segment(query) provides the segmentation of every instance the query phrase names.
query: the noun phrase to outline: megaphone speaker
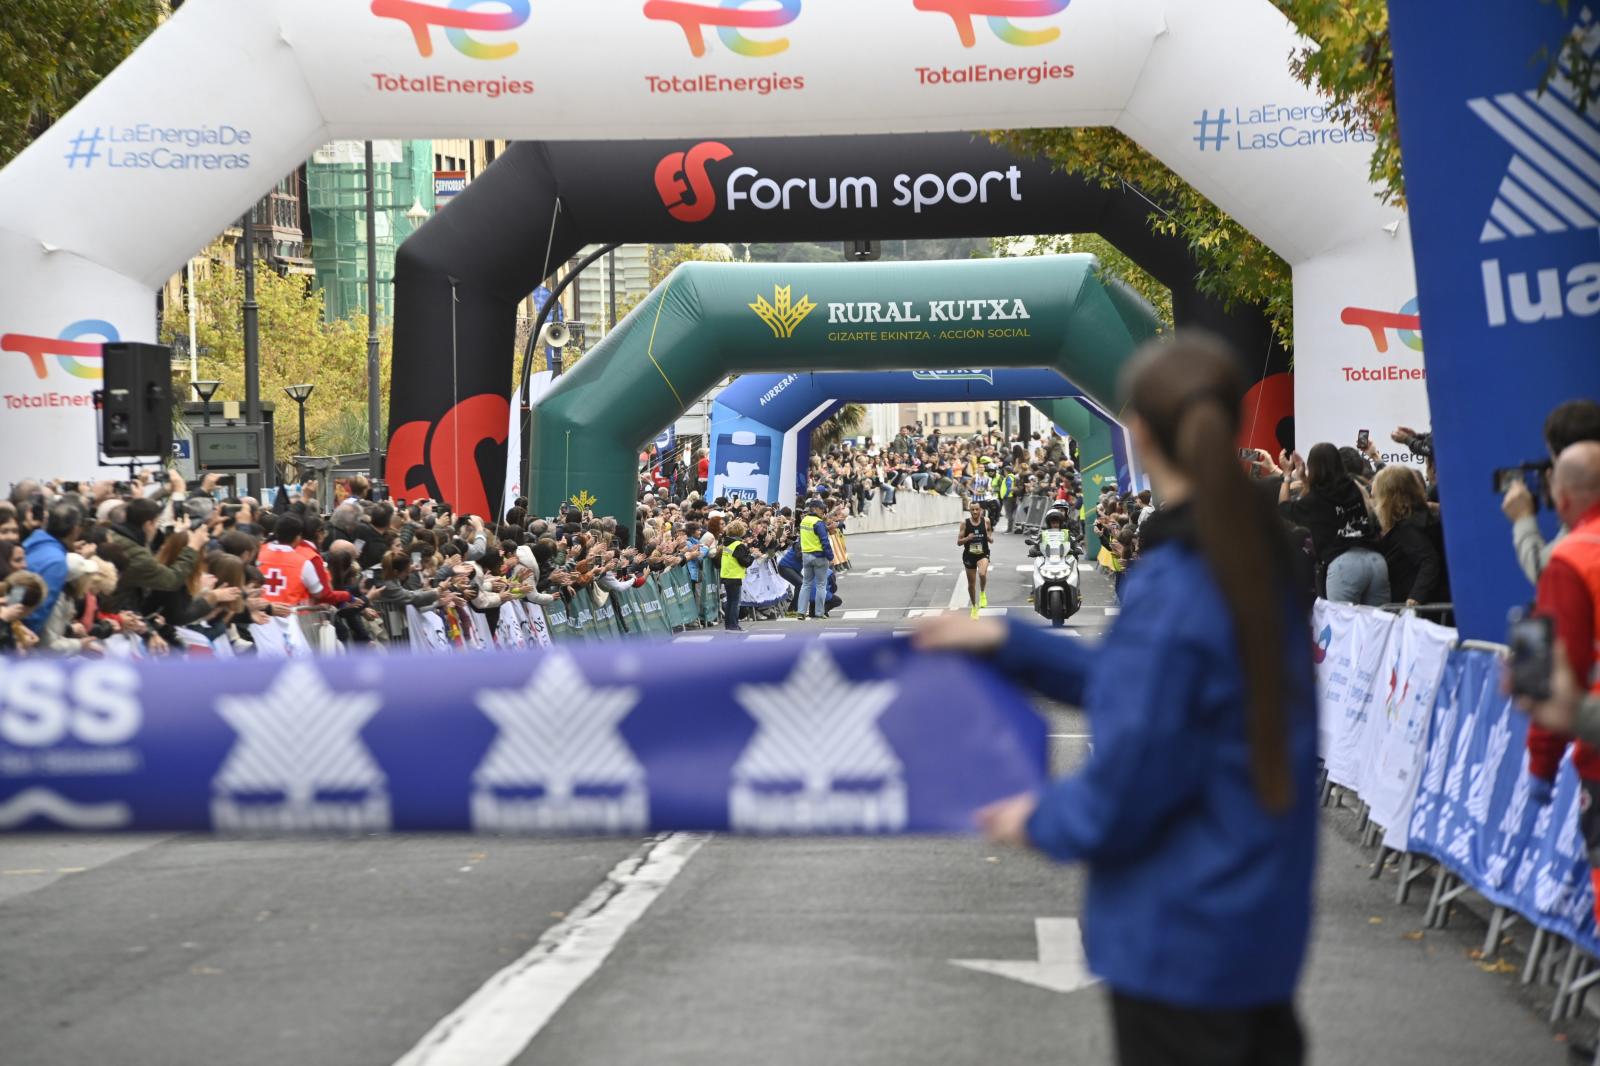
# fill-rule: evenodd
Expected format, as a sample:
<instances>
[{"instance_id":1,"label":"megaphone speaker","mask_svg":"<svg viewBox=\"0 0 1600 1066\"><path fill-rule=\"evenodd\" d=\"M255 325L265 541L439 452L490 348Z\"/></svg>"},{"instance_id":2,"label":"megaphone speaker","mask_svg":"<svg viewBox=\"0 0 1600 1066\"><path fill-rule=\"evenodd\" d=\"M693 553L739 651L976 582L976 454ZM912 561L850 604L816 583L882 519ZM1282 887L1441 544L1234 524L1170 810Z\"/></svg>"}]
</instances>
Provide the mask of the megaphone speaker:
<instances>
[{"instance_id":1,"label":"megaphone speaker","mask_svg":"<svg viewBox=\"0 0 1600 1066\"><path fill-rule=\"evenodd\" d=\"M540 335L540 346L558 348L565 348L572 341L571 331L564 322L549 322L542 329Z\"/></svg>"}]
</instances>

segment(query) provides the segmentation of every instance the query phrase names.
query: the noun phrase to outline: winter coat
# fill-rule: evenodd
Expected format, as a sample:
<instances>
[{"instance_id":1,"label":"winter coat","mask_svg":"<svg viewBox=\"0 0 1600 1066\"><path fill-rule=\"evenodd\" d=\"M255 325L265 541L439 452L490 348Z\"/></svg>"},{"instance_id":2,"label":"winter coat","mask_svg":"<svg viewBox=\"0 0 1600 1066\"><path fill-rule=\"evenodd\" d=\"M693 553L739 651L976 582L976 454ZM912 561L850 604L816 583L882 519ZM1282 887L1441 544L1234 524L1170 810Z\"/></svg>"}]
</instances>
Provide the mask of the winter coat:
<instances>
[{"instance_id":1,"label":"winter coat","mask_svg":"<svg viewBox=\"0 0 1600 1066\"><path fill-rule=\"evenodd\" d=\"M1059 700L1086 708L1095 745L1083 769L1046 790L1026 827L1032 843L1059 861L1082 861L1088 865L1089 885L1083 924L1089 966L1119 993L1192 1009L1236 1009L1290 1002L1303 964L1309 932L1318 823L1316 709L1308 618L1289 582L1282 589L1286 731L1293 803L1285 813L1271 814L1260 804L1252 774L1244 678L1231 615L1207 564L1174 519L1159 514L1147 527L1147 548L1123 585L1123 607L1104 643L1093 648L1014 621L996 664L1003 673Z\"/></svg>"},{"instance_id":2,"label":"winter coat","mask_svg":"<svg viewBox=\"0 0 1600 1066\"><path fill-rule=\"evenodd\" d=\"M140 611L146 594L153 592L170 592L184 586L197 563L198 556L192 548L185 546L171 567L160 564L145 545L141 534L125 526L112 526L109 538L123 550L124 560L116 589L112 597L112 609L118 611Z\"/></svg>"}]
</instances>

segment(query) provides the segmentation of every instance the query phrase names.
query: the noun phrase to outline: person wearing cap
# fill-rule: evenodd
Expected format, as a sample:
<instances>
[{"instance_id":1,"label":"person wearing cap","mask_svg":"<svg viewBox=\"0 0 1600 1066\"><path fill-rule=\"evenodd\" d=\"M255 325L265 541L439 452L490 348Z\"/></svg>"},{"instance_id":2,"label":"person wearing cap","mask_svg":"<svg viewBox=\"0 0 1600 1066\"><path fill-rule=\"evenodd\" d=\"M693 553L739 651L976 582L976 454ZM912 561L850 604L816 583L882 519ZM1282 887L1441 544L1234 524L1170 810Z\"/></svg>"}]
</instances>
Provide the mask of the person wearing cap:
<instances>
[{"instance_id":1,"label":"person wearing cap","mask_svg":"<svg viewBox=\"0 0 1600 1066\"><path fill-rule=\"evenodd\" d=\"M827 618L827 577L834 558L827 525L823 518L826 505L820 498L814 497L806 502L807 513L799 522L799 543L802 583L797 609L799 618Z\"/></svg>"}]
</instances>

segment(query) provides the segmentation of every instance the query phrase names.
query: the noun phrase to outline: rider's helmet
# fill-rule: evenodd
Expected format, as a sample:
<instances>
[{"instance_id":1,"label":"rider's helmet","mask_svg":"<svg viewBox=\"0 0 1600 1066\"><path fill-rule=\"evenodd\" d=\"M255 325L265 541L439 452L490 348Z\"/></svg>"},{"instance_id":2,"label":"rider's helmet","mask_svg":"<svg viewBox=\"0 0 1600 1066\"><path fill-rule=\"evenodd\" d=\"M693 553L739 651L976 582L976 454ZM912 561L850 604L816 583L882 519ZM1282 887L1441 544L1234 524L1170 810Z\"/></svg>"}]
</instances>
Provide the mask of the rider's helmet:
<instances>
[{"instance_id":1,"label":"rider's helmet","mask_svg":"<svg viewBox=\"0 0 1600 1066\"><path fill-rule=\"evenodd\" d=\"M1051 508L1046 514L1044 520L1046 526L1054 528L1063 528L1066 524L1066 513L1064 508L1057 506Z\"/></svg>"}]
</instances>

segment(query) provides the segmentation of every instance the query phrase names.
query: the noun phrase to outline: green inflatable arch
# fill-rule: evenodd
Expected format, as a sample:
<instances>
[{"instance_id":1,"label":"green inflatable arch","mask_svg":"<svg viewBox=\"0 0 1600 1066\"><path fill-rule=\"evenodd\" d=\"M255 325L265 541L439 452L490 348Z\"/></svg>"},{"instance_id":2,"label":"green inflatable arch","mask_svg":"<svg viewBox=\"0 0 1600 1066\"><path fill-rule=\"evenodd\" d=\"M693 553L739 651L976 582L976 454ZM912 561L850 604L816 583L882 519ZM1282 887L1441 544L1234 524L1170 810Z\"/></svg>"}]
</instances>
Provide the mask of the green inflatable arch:
<instances>
[{"instance_id":1,"label":"green inflatable arch","mask_svg":"<svg viewBox=\"0 0 1600 1066\"><path fill-rule=\"evenodd\" d=\"M1065 256L938 262L849 264L683 264L550 390L532 412L529 496L535 514L555 514L564 501L583 496L600 513L629 514L637 496L637 459L640 449L728 373L810 370L962 369L976 367L1044 367L1056 369L1092 399L1112 411L1117 373L1130 354L1160 328L1155 314L1132 290L1102 280L1095 256Z\"/></svg>"}]
</instances>

